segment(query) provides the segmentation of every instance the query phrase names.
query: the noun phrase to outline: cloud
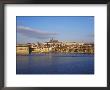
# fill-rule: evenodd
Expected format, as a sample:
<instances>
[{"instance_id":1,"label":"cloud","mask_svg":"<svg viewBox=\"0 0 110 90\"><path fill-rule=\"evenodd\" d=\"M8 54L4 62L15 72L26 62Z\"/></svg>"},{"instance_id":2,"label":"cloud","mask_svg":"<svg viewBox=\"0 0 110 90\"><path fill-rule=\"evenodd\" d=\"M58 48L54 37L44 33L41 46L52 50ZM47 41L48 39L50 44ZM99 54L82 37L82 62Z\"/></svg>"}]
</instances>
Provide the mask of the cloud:
<instances>
[{"instance_id":1,"label":"cloud","mask_svg":"<svg viewBox=\"0 0 110 90\"><path fill-rule=\"evenodd\" d=\"M32 38L43 39L47 39L53 37L59 33L51 32L45 32L35 29L29 27L19 26L17 28L17 33L19 33L25 36Z\"/></svg>"}]
</instances>

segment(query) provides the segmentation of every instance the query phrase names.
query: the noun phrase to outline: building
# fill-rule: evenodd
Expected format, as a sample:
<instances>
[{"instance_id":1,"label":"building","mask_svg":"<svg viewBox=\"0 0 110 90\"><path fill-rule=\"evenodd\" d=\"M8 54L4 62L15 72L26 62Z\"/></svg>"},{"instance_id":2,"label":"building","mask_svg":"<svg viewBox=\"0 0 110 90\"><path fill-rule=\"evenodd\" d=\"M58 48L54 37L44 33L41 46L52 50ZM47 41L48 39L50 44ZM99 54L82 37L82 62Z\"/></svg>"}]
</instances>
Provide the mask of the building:
<instances>
[{"instance_id":1,"label":"building","mask_svg":"<svg viewBox=\"0 0 110 90\"><path fill-rule=\"evenodd\" d=\"M29 47L26 45L17 45L16 48L16 54L24 54L22 55L26 54L29 54Z\"/></svg>"},{"instance_id":2,"label":"building","mask_svg":"<svg viewBox=\"0 0 110 90\"><path fill-rule=\"evenodd\" d=\"M50 41L42 43L39 42L35 44L34 43L30 43L18 45L16 46L16 50L17 54L26 54L37 53L35 54L40 53L60 53L58 52L63 53L94 53L94 44L88 43L83 43L69 42L61 42L57 40L50 39Z\"/></svg>"}]
</instances>

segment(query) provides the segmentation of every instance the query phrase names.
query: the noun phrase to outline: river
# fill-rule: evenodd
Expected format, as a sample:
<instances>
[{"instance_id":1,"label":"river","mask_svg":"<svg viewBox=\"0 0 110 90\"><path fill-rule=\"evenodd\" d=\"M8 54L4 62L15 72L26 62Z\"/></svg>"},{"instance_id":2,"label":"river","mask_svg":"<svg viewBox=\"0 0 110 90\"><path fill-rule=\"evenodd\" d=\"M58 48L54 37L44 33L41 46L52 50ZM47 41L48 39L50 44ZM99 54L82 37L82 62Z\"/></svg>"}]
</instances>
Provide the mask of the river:
<instances>
[{"instance_id":1,"label":"river","mask_svg":"<svg viewBox=\"0 0 110 90\"><path fill-rule=\"evenodd\" d=\"M21 55L17 55L16 58L16 74L94 74L94 55L76 56L78 57L72 56L60 56L44 55L26 55L28 56L24 55L25 56Z\"/></svg>"}]
</instances>

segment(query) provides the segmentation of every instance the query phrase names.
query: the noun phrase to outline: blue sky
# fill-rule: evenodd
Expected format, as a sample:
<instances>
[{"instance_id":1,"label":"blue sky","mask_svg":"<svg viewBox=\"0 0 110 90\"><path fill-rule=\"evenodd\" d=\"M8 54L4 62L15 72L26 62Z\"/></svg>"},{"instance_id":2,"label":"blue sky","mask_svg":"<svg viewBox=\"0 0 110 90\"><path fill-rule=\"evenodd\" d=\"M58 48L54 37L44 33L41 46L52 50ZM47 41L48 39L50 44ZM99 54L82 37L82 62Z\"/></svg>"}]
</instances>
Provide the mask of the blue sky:
<instances>
[{"instance_id":1,"label":"blue sky","mask_svg":"<svg viewBox=\"0 0 110 90\"><path fill-rule=\"evenodd\" d=\"M94 17L92 16L17 16L16 19L17 38L17 43L29 43L44 42L50 40L50 38L52 38L56 39L60 41L64 41L79 42L94 42Z\"/></svg>"}]
</instances>

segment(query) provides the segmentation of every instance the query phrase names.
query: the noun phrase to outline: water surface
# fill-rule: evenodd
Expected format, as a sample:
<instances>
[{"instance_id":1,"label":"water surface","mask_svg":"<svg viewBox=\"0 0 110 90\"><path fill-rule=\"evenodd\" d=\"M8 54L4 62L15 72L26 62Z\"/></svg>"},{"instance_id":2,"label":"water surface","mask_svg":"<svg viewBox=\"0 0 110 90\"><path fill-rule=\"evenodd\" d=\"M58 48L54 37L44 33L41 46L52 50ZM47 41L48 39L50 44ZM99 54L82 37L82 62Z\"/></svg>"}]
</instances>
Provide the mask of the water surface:
<instances>
[{"instance_id":1,"label":"water surface","mask_svg":"<svg viewBox=\"0 0 110 90\"><path fill-rule=\"evenodd\" d=\"M16 62L16 74L94 74L94 57L93 55L91 56L92 55L88 56L90 55L86 56L88 55L84 56L79 56L75 57L74 55L74 57L70 56L60 56L44 55L32 55L22 56L20 55L15 57L17 58Z\"/></svg>"}]
</instances>

